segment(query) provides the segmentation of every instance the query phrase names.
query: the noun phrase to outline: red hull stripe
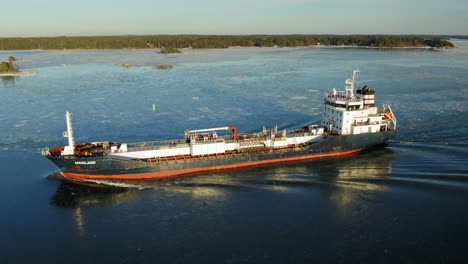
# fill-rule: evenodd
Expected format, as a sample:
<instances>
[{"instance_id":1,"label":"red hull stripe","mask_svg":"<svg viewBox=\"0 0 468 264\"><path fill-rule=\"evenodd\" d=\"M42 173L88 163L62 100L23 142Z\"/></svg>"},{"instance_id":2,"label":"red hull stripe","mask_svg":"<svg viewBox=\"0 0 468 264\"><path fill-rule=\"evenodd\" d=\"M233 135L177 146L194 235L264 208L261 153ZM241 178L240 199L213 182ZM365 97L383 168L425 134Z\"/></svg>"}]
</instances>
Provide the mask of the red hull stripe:
<instances>
[{"instance_id":1,"label":"red hull stripe","mask_svg":"<svg viewBox=\"0 0 468 264\"><path fill-rule=\"evenodd\" d=\"M76 180L139 180L162 179L175 178L192 174L225 170L229 170L252 167L265 165L286 163L293 162L326 158L351 156L359 154L364 149L359 149L350 151L333 153L323 154L318 154L299 157L286 158L282 159L250 162L243 163L209 167L205 167L185 169L142 173L132 174L119 174L101 175L79 174L66 172L62 172L62 176L69 179Z\"/></svg>"}]
</instances>

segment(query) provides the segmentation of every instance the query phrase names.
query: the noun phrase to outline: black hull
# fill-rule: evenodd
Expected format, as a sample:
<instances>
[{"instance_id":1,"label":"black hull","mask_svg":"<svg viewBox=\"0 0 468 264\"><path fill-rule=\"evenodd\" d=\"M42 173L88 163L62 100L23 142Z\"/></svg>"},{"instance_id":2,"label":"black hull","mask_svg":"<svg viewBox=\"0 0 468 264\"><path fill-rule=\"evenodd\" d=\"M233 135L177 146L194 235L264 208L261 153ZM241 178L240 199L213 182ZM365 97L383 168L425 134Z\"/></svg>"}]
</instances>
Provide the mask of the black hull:
<instances>
[{"instance_id":1,"label":"black hull","mask_svg":"<svg viewBox=\"0 0 468 264\"><path fill-rule=\"evenodd\" d=\"M61 169L62 175L66 178L75 180L88 179L96 179L103 180L116 179L125 180L158 179L176 177L196 173L211 171L233 169L289 162L355 155L362 151L384 143L394 138L397 132L392 130L376 133L372 133L352 135L331 135L320 141L302 148L298 148L275 150L266 149L261 151L241 153L234 155L227 155L211 156L180 160L162 160L155 162L149 162L138 160L126 160L111 158L107 156L88 158L75 158L47 157Z\"/></svg>"}]
</instances>

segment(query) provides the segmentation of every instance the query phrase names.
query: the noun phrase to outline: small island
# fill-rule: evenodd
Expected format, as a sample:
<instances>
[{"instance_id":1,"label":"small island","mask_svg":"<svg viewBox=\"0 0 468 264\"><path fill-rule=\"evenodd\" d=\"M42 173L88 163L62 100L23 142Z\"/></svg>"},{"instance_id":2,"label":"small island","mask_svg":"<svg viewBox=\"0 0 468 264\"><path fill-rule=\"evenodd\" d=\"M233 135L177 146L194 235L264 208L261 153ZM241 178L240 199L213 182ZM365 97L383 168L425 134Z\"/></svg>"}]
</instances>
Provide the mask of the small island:
<instances>
[{"instance_id":1,"label":"small island","mask_svg":"<svg viewBox=\"0 0 468 264\"><path fill-rule=\"evenodd\" d=\"M169 64L161 64L163 65L153 66L150 68L160 70L165 70L174 68L174 66ZM134 66L130 64L123 64L122 66L127 69L131 68L132 67ZM143 66L136 66L139 67L145 67Z\"/></svg>"},{"instance_id":2,"label":"small island","mask_svg":"<svg viewBox=\"0 0 468 264\"><path fill-rule=\"evenodd\" d=\"M19 73L19 68L13 63L17 60L16 59L14 56L10 56L8 60L9 61L1 61L0 68L0 74L15 74Z\"/></svg>"},{"instance_id":3,"label":"small island","mask_svg":"<svg viewBox=\"0 0 468 264\"><path fill-rule=\"evenodd\" d=\"M34 73L30 71L20 71L18 66L13 63L17 60L14 56L9 56L9 57L8 61L1 61L0 64L0 76L5 77L25 76L26 75L34 75Z\"/></svg>"},{"instance_id":4,"label":"small island","mask_svg":"<svg viewBox=\"0 0 468 264\"><path fill-rule=\"evenodd\" d=\"M172 69L174 66L167 64L162 64L164 65L155 66L151 67L154 69L163 70L169 69Z\"/></svg>"}]
</instances>

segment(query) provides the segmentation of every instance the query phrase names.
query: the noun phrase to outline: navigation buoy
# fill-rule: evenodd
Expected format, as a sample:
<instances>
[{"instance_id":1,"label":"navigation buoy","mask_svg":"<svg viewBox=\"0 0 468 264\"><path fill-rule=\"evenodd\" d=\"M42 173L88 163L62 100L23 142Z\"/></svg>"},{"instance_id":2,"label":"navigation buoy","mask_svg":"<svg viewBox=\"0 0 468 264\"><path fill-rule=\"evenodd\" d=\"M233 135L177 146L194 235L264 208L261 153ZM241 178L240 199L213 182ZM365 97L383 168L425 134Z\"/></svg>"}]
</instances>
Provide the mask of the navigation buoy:
<instances>
[{"instance_id":1,"label":"navigation buoy","mask_svg":"<svg viewBox=\"0 0 468 264\"><path fill-rule=\"evenodd\" d=\"M156 112L156 106L157 105L153 104L153 112Z\"/></svg>"}]
</instances>

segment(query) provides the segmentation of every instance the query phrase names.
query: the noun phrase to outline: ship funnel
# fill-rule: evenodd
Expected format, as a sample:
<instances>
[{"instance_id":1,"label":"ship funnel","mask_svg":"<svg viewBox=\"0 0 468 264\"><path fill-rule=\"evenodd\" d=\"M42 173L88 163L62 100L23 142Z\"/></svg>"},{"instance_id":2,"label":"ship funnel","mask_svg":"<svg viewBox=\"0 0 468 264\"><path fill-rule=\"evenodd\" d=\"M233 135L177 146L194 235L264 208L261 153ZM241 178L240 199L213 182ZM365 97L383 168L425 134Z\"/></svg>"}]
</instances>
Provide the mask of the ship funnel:
<instances>
[{"instance_id":1,"label":"ship funnel","mask_svg":"<svg viewBox=\"0 0 468 264\"><path fill-rule=\"evenodd\" d=\"M64 155L74 155L74 139L72 126L71 113L67 111L66 112L65 117L66 115L67 129L68 130L63 133L63 136L68 138L68 146L65 146L64 149L61 154Z\"/></svg>"}]
</instances>

